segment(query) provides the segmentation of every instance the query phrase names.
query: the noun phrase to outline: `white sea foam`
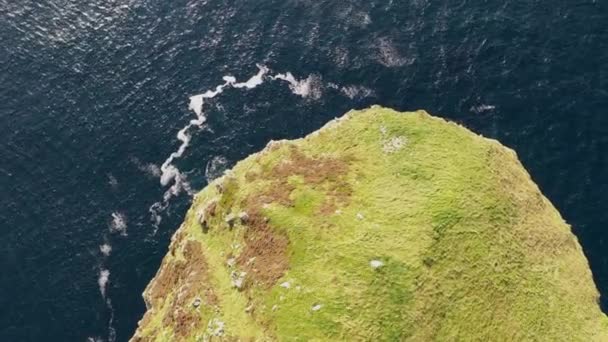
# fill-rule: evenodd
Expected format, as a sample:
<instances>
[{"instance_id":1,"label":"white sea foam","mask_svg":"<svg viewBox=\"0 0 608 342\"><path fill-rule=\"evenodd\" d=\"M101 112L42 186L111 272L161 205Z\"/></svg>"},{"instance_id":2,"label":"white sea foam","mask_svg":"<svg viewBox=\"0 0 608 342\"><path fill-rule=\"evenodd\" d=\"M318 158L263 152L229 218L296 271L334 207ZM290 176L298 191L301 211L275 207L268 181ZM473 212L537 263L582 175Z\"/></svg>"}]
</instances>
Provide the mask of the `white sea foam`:
<instances>
[{"instance_id":1,"label":"white sea foam","mask_svg":"<svg viewBox=\"0 0 608 342\"><path fill-rule=\"evenodd\" d=\"M204 107L207 99L211 99L222 93L226 88L251 89L263 84L267 79L285 81L293 93L304 98L316 100L322 96L324 86L319 75L313 74L304 79L298 79L290 72L267 76L269 69L262 65L257 65L259 71L247 80L239 83L234 76L229 75L223 76L222 83L200 94L190 96L189 108L197 116L177 132L177 138L181 143L176 151L170 154L160 167L160 182L162 186L170 186L165 192L162 200L151 205L149 209L155 234L162 220L161 213L168 208L171 198L185 191L192 197L194 193L184 174L173 164L176 159L181 158L190 144L192 137L190 130L194 127L202 128L206 121ZM354 92L365 95L363 90L347 90L347 94ZM212 172L206 172L209 177Z\"/></svg>"},{"instance_id":2,"label":"white sea foam","mask_svg":"<svg viewBox=\"0 0 608 342\"><path fill-rule=\"evenodd\" d=\"M494 105L480 104L482 105L472 106L470 110L474 112L479 114L487 111L491 111L495 109L496 108Z\"/></svg>"},{"instance_id":3,"label":"white sea foam","mask_svg":"<svg viewBox=\"0 0 608 342\"><path fill-rule=\"evenodd\" d=\"M264 75L268 72L268 68L262 65L257 65L257 66L259 70L257 74L253 76L248 80L244 82L239 83L235 83L236 81L233 76L232 79L232 83L233 87L238 88L245 88L252 89L264 83Z\"/></svg>"},{"instance_id":4,"label":"white sea foam","mask_svg":"<svg viewBox=\"0 0 608 342\"><path fill-rule=\"evenodd\" d=\"M357 85L351 85L349 86L345 86L340 88L341 93L342 93L347 97L351 99L360 99L375 96L375 92L373 90L363 86Z\"/></svg>"},{"instance_id":5,"label":"white sea foam","mask_svg":"<svg viewBox=\"0 0 608 342\"><path fill-rule=\"evenodd\" d=\"M178 131L177 138L181 143L177 150L171 154L163 163L160 168L160 182L162 186L167 186L172 183L171 187L166 191L161 202L154 203L149 209L155 229L155 232L162 219L160 213L164 211L168 206L171 198L178 195L184 190L193 196L193 192L185 177L173 163L176 159L181 158L190 144L192 136L189 131L193 127L201 128L207 120L203 110L206 99L211 99L222 93L226 87L253 89L264 82L265 75L268 71L268 68L262 65L257 65L259 71L247 80L243 82L237 82L235 77L229 75L223 76L223 83L201 94L194 95L190 97L189 109L193 111L196 115L195 119L190 120L188 124Z\"/></svg>"},{"instance_id":6,"label":"white sea foam","mask_svg":"<svg viewBox=\"0 0 608 342\"><path fill-rule=\"evenodd\" d=\"M134 164L136 166L139 171L143 172L148 176L151 178L159 178L161 175L160 167L158 165L151 163L146 163L142 162L139 158L135 157L130 157L130 162Z\"/></svg>"},{"instance_id":7,"label":"white sea foam","mask_svg":"<svg viewBox=\"0 0 608 342\"><path fill-rule=\"evenodd\" d=\"M110 313L110 318L108 322L108 342L115 342L116 338L116 331L113 325L114 317L114 311L110 298L106 298L106 305Z\"/></svg>"},{"instance_id":8,"label":"white sea foam","mask_svg":"<svg viewBox=\"0 0 608 342\"><path fill-rule=\"evenodd\" d=\"M226 169L228 164L228 160L222 156L214 156L207 164L205 170L205 176L208 182L210 182L217 178L221 176Z\"/></svg>"},{"instance_id":9,"label":"white sea foam","mask_svg":"<svg viewBox=\"0 0 608 342\"><path fill-rule=\"evenodd\" d=\"M111 254L112 248L110 244L109 243L105 243L99 246L99 248L101 253L106 257L107 257Z\"/></svg>"},{"instance_id":10,"label":"white sea foam","mask_svg":"<svg viewBox=\"0 0 608 342\"><path fill-rule=\"evenodd\" d=\"M114 189L116 189L118 186L118 180L110 173L107 174L108 180L108 184Z\"/></svg>"},{"instance_id":11,"label":"white sea foam","mask_svg":"<svg viewBox=\"0 0 608 342\"><path fill-rule=\"evenodd\" d=\"M317 75L310 75L305 79L296 79L291 72L287 72L281 75L281 73L271 77L272 80L282 80L288 82L290 90L295 94L305 98L309 97L316 100L322 96L322 86L321 77Z\"/></svg>"},{"instance_id":12,"label":"white sea foam","mask_svg":"<svg viewBox=\"0 0 608 342\"><path fill-rule=\"evenodd\" d=\"M114 318L114 311L111 300L107 295L107 287L110 280L110 271L104 268L100 268L98 276L98 284L101 295L104 300L105 300L106 306L110 314L110 317L108 323L108 335L107 342L115 342L116 338L116 331L113 324ZM97 337L88 337L87 341L90 342L104 341L101 337L95 336Z\"/></svg>"},{"instance_id":13,"label":"white sea foam","mask_svg":"<svg viewBox=\"0 0 608 342\"><path fill-rule=\"evenodd\" d=\"M110 215L112 216L112 220L110 224L110 231L113 232L117 232L121 234L122 236L126 236L127 234L127 216L122 213L118 212L114 212Z\"/></svg>"},{"instance_id":14,"label":"white sea foam","mask_svg":"<svg viewBox=\"0 0 608 342\"><path fill-rule=\"evenodd\" d=\"M99 271L98 282L99 288L102 296L105 300L106 296L106 290L110 275L110 271L106 269L102 269Z\"/></svg>"},{"instance_id":15,"label":"white sea foam","mask_svg":"<svg viewBox=\"0 0 608 342\"><path fill-rule=\"evenodd\" d=\"M143 167L139 169L152 177L160 177L161 175L161 171L159 166L155 164L151 163L149 163L144 165L143 166Z\"/></svg>"},{"instance_id":16,"label":"white sea foam","mask_svg":"<svg viewBox=\"0 0 608 342\"><path fill-rule=\"evenodd\" d=\"M381 64L387 67L400 67L406 65L410 65L415 62L415 58L410 58L402 56L398 49L390 39L385 37L380 39L377 43L377 50L376 60Z\"/></svg>"},{"instance_id":17,"label":"white sea foam","mask_svg":"<svg viewBox=\"0 0 608 342\"><path fill-rule=\"evenodd\" d=\"M204 95L200 94L199 95L195 95L190 97L189 109L194 111L198 116L202 115L202 107L204 102L203 100L203 96Z\"/></svg>"}]
</instances>

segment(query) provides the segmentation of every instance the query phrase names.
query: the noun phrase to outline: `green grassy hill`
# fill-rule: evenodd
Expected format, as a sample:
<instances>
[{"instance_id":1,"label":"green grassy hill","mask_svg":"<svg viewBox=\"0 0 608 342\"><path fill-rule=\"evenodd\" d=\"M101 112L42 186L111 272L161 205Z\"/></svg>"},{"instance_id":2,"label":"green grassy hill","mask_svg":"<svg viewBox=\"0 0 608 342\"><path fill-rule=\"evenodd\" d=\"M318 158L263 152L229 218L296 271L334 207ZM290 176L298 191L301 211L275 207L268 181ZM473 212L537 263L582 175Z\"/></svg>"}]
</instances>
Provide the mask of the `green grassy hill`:
<instances>
[{"instance_id":1,"label":"green grassy hill","mask_svg":"<svg viewBox=\"0 0 608 342\"><path fill-rule=\"evenodd\" d=\"M608 341L608 321L599 308L597 291L580 245L554 207L540 192L511 149L422 111L401 114L378 106L366 110L350 112L302 140L272 142L263 151L244 160L197 195L160 268L144 295L148 308L132 341L278 340L283 341L336 340L403 341Z\"/></svg>"}]
</instances>

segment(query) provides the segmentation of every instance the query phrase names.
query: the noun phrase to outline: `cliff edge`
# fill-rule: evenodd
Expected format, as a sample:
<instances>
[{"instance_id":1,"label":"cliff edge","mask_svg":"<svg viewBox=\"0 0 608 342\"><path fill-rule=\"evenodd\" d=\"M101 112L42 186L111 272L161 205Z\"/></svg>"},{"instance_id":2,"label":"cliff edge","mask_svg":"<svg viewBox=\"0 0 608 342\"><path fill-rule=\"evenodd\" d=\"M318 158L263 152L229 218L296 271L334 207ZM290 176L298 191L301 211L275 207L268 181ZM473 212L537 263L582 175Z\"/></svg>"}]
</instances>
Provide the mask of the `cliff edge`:
<instances>
[{"instance_id":1,"label":"cliff edge","mask_svg":"<svg viewBox=\"0 0 608 342\"><path fill-rule=\"evenodd\" d=\"M173 240L158 272L144 292L147 311L131 341L290 340L485 340L608 341L608 323L598 304L598 294L580 245L568 226L530 178L513 151L495 141L478 136L463 127L432 116L423 111L403 113L379 107L350 112L303 139L270 143L264 150L245 159L198 194Z\"/></svg>"}]
</instances>

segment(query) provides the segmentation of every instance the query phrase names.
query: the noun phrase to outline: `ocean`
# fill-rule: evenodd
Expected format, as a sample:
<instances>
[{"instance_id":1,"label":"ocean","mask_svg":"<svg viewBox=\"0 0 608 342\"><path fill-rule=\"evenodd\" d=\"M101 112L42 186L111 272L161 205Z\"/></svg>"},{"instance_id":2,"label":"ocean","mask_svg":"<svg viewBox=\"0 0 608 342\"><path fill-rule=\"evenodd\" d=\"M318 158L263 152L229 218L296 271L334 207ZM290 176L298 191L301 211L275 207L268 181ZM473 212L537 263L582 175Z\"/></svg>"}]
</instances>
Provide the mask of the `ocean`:
<instances>
[{"instance_id":1,"label":"ocean","mask_svg":"<svg viewBox=\"0 0 608 342\"><path fill-rule=\"evenodd\" d=\"M537 184L570 223L589 260L604 309L608 308L608 55L608 2L600 0L513 1L427 0L342 1L314 0L0 0L0 341L127 341L146 308L140 295L157 270L172 235L179 226L193 194L239 160L263 148L270 140L301 137L349 110L377 104L401 110L422 109L457 122L484 136L495 138L515 150Z\"/></svg>"}]
</instances>

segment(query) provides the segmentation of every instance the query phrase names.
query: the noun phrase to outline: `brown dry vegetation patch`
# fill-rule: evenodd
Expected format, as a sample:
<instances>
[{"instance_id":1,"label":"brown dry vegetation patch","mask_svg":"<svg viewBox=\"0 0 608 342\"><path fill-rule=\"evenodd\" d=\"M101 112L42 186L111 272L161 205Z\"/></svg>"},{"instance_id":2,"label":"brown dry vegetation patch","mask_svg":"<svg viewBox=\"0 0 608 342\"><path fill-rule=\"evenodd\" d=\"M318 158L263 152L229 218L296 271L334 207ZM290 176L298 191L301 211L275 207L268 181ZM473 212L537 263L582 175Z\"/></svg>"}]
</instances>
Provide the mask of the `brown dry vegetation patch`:
<instances>
[{"instance_id":1,"label":"brown dry vegetation patch","mask_svg":"<svg viewBox=\"0 0 608 342\"><path fill-rule=\"evenodd\" d=\"M252 209L247 223L248 227L245 236L246 246L236 260L239 266L246 271L251 278L260 284L265 287L271 287L283 276L289 265L288 260L287 249L289 241L285 235L277 232L270 226L266 220L260 213L258 209Z\"/></svg>"},{"instance_id":2,"label":"brown dry vegetation patch","mask_svg":"<svg viewBox=\"0 0 608 342\"><path fill-rule=\"evenodd\" d=\"M284 162L279 164L272 168L266 178L281 180L285 180L292 175L299 175L303 177L308 184L320 184L327 181L332 182L337 181L348 172L348 158L340 159L341 158L323 157L315 158L309 157L300 151L295 146L291 146L289 159Z\"/></svg>"},{"instance_id":3,"label":"brown dry vegetation patch","mask_svg":"<svg viewBox=\"0 0 608 342\"><path fill-rule=\"evenodd\" d=\"M208 266L200 242L189 240L183 244L183 255L185 260L164 260L160 271L147 294L147 298L150 304L157 309L161 306L163 301L168 301L166 310L162 325L173 327L176 336L187 337L192 331L202 329L204 324L198 311L193 305L195 299L200 298L200 306L214 306L218 305L218 300L211 286L208 271ZM172 250L179 242L183 235L177 235L178 239L172 245ZM147 314L142 322L142 326L150 319Z\"/></svg>"},{"instance_id":4,"label":"brown dry vegetation patch","mask_svg":"<svg viewBox=\"0 0 608 342\"><path fill-rule=\"evenodd\" d=\"M275 203L286 206L292 206L293 202L290 198L291 193L296 187L288 182L291 176L301 176L305 183L315 189L325 191L326 199L319 210L319 213L327 215L333 213L339 205L345 205L348 201L352 194L352 188L345 178L349 170L349 165L355 158L351 156L340 158L325 156L315 158L305 155L295 146L291 144L288 158L265 172L259 173L248 172L245 177L249 181L254 181L258 179L268 180L272 183L265 192L257 196L257 202L266 203Z\"/></svg>"},{"instance_id":5,"label":"brown dry vegetation patch","mask_svg":"<svg viewBox=\"0 0 608 342\"><path fill-rule=\"evenodd\" d=\"M289 267L287 249L289 242L287 236L274 230L262 213L262 209L265 204L273 203L285 206L294 206L290 196L296 186L288 181L291 176L301 176L306 184L315 188L323 190L326 194L326 199L318 211L323 214L329 214L334 212L339 204L346 204L352 193L350 185L345 179L352 158L343 158L323 157L313 158L306 155L292 145L289 152L289 157L284 161L261 173L247 172L246 177L247 181L263 180L271 182L264 192L250 196L242 202L250 217L247 223L248 228L245 234L246 246L237 259L239 266L247 271L250 278L266 287L271 287L281 278Z\"/></svg>"}]
</instances>

